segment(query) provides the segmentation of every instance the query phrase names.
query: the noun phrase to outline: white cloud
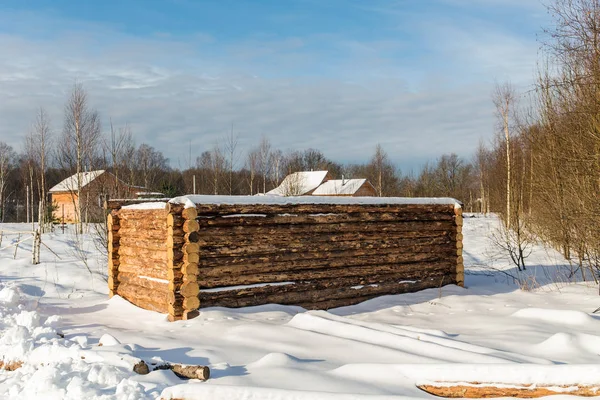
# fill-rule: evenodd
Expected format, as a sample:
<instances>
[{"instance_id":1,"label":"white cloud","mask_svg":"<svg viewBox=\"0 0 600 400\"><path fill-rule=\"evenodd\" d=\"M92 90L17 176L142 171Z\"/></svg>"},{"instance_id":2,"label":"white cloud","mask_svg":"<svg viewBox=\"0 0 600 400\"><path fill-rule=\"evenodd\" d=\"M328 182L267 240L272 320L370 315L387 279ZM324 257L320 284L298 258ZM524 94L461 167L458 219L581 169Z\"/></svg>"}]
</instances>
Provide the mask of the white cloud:
<instances>
[{"instance_id":1,"label":"white cloud","mask_svg":"<svg viewBox=\"0 0 600 400\"><path fill-rule=\"evenodd\" d=\"M165 153L175 166L187 158L189 141L198 155L226 135L233 121L245 149L258 143L262 135L268 136L276 147L283 149L319 148L329 157L339 161L367 161L377 143L382 143L392 158L405 169L448 152L469 156L476 147L480 138L491 136L494 124L490 96L495 73L523 76L534 58L530 44L522 44L517 38L493 32L476 33L451 25L438 25L428 30L433 61L440 53L456 71L464 63L460 76L473 74L474 78L454 85L455 77L445 75L449 69L433 62L419 71L417 65L396 65L386 52L403 50L405 44L394 40L369 42L339 41L336 45L348 51L344 60L331 61L335 73L316 78L294 76L294 72L272 74L279 68L313 67L323 61L309 48L312 38L266 39L221 46L217 40L200 35L196 39L178 39L165 35L146 39L127 36L101 26L88 29L84 35L61 35L51 40L29 39L19 35L0 35L0 43L3 53L0 63L0 139L19 147L39 105L46 107L52 116L55 131L60 132L62 124L62 108L70 87L77 79L89 90L90 100L107 122L110 117L116 125L129 123L138 143L147 142Z\"/></svg>"}]
</instances>

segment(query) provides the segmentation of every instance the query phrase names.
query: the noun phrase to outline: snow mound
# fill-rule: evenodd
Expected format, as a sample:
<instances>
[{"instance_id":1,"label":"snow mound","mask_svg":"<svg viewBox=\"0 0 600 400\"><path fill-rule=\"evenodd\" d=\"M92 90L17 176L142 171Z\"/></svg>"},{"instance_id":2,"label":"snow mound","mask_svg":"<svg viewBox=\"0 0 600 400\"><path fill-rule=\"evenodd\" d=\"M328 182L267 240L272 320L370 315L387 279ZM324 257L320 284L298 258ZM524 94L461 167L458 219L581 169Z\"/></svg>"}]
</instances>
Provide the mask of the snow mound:
<instances>
[{"instance_id":1,"label":"snow mound","mask_svg":"<svg viewBox=\"0 0 600 400\"><path fill-rule=\"evenodd\" d=\"M553 335L544 341L536 345L537 350L550 353L555 352L558 350L564 353L585 353L594 355L598 355L600 352L600 337L588 334L559 332Z\"/></svg>"},{"instance_id":2,"label":"snow mound","mask_svg":"<svg viewBox=\"0 0 600 400\"><path fill-rule=\"evenodd\" d=\"M66 339L55 330L61 319L56 316L42 317L34 308L38 302L30 302L21 296L14 287L4 286L0 283L0 361L19 366L13 371L0 370L0 398L37 399L62 399L131 400L157 397L159 392L173 382L162 378L146 388L143 382L137 382L131 366L140 360L130 355L131 351L120 345L118 340L107 334L101 339L107 347L89 348L84 336Z\"/></svg>"},{"instance_id":3,"label":"snow mound","mask_svg":"<svg viewBox=\"0 0 600 400\"><path fill-rule=\"evenodd\" d=\"M260 359L252 363L247 366L249 368L281 367L293 367L303 362L299 359L286 353L269 353Z\"/></svg>"},{"instance_id":4,"label":"snow mound","mask_svg":"<svg viewBox=\"0 0 600 400\"><path fill-rule=\"evenodd\" d=\"M592 317L584 312L573 310L560 310L552 309L530 308L524 308L512 314L513 317L524 319L528 319L555 324L566 325L580 325L593 324L597 321Z\"/></svg>"},{"instance_id":5,"label":"snow mound","mask_svg":"<svg viewBox=\"0 0 600 400\"><path fill-rule=\"evenodd\" d=\"M99 339L99 344L103 346L113 346L121 344L116 338L111 335L107 334L105 334Z\"/></svg>"},{"instance_id":6,"label":"snow mound","mask_svg":"<svg viewBox=\"0 0 600 400\"><path fill-rule=\"evenodd\" d=\"M161 394L161 398L167 400L184 398L187 400L203 400L207 399L216 400L246 399L251 400L328 400L395 400L414 399L414 397L355 394L349 394L307 391L299 391L268 388L236 386L216 385L193 383L189 384L173 386L164 390Z\"/></svg>"},{"instance_id":7,"label":"snow mound","mask_svg":"<svg viewBox=\"0 0 600 400\"><path fill-rule=\"evenodd\" d=\"M20 297L16 290L14 288L10 287L4 287L0 292L0 303L3 303L4 306L14 306L18 304Z\"/></svg>"}]
</instances>

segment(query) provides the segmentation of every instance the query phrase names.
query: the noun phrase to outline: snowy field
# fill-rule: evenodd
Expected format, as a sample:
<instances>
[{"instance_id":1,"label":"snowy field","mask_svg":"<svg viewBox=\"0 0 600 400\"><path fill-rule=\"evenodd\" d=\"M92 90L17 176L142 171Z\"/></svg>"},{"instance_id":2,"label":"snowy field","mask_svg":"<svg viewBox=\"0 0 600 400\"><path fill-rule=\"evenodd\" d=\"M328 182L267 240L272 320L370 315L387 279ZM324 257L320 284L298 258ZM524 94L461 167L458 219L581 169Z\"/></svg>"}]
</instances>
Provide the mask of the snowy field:
<instances>
[{"instance_id":1,"label":"snowy field","mask_svg":"<svg viewBox=\"0 0 600 400\"><path fill-rule=\"evenodd\" d=\"M436 398L418 389L416 385L436 381L479 382L502 382L509 385L534 383L547 385L600 384L600 318L592 313L600 304L597 285L584 282L568 282L569 264L556 252L537 246L527 261L530 266L518 284L511 276L518 274L504 255L498 253L489 239L498 221L492 217L464 218L464 240L466 288L451 286L404 295L386 296L354 306L324 311L309 311L296 307L273 305L240 309L205 308L195 320L169 323L163 315L136 308L119 297L107 298L105 257L97 250L89 236L78 246L74 234L57 232L46 234L42 240L55 254L42 246L41 265L30 265L31 240L21 244L14 260L14 247L5 248L18 237L4 235L0 249L0 358L6 366L21 366L13 371L0 370L0 397L10 399L221 399L320 400ZM140 358L150 364L164 362L209 365L212 378L207 382L179 380L171 371L155 371L145 376L132 373L132 367ZM5 224L2 229L25 230L28 226Z\"/></svg>"}]
</instances>

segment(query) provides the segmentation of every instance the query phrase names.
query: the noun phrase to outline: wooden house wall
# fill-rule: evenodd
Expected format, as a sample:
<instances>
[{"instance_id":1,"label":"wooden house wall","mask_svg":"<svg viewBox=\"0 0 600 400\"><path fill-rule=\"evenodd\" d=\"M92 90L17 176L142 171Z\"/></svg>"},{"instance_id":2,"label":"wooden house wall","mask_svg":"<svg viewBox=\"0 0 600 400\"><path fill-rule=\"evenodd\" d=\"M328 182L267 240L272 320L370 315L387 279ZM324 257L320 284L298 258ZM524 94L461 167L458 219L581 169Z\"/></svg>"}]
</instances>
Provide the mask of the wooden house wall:
<instances>
[{"instance_id":1,"label":"wooden house wall","mask_svg":"<svg viewBox=\"0 0 600 400\"><path fill-rule=\"evenodd\" d=\"M121 295L138 306L168 313L171 320L190 318L197 315L197 308L214 306L241 307L273 303L297 305L310 309L324 309L355 304L377 296L410 292L464 282L462 259L462 211L453 205L334 205L312 204L284 205L199 205L194 209L183 209L182 205L167 204L167 211L159 210L124 209L112 211L113 220L119 220L119 230L112 233L118 238L118 252L112 250L113 258L118 257L112 292ZM155 279L143 279L141 275Z\"/></svg>"}]
</instances>

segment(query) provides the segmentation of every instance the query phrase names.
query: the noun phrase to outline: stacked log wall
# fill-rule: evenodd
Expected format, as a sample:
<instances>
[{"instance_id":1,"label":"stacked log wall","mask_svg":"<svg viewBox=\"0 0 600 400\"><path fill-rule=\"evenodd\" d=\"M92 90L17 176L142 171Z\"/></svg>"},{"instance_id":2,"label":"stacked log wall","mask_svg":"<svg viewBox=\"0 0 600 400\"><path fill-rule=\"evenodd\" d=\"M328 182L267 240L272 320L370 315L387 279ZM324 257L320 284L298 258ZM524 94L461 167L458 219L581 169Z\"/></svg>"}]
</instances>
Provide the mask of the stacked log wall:
<instances>
[{"instance_id":1,"label":"stacked log wall","mask_svg":"<svg viewBox=\"0 0 600 400\"><path fill-rule=\"evenodd\" d=\"M324 309L354 304L380 295L404 293L451 284L461 284L465 281L462 266L462 210L454 205L411 204L389 205L334 205L312 204L284 205L217 205L201 204L196 207L198 224L200 306L205 307L212 306L239 307L273 303L296 305L311 309Z\"/></svg>"},{"instance_id":2,"label":"stacked log wall","mask_svg":"<svg viewBox=\"0 0 600 400\"><path fill-rule=\"evenodd\" d=\"M139 307L163 313L168 313L169 286L167 232L167 212L163 209L116 209L111 212L112 220L118 219L119 223L118 235L119 241L116 256L119 262L115 278L118 283L112 290L112 294L117 294Z\"/></svg>"},{"instance_id":3,"label":"stacked log wall","mask_svg":"<svg viewBox=\"0 0 600 400\"><path fill-rule=\"evenodd\" d=\"M125 202L112 202L109 218L109 287L111 295L117 294L139 307L168 314L171 321L196 317L199 308L212 306L241 307L273 303L297 305L310 309L324 309L355 304L381 295L405 293L452 284L464 284L464 271L462 253L462 209L456 205L416 204L268 204L234 205L200 204L193 208L185 208L180 204L167 204L166 209L120 208Z\"/></svg>"}]
</instances>

